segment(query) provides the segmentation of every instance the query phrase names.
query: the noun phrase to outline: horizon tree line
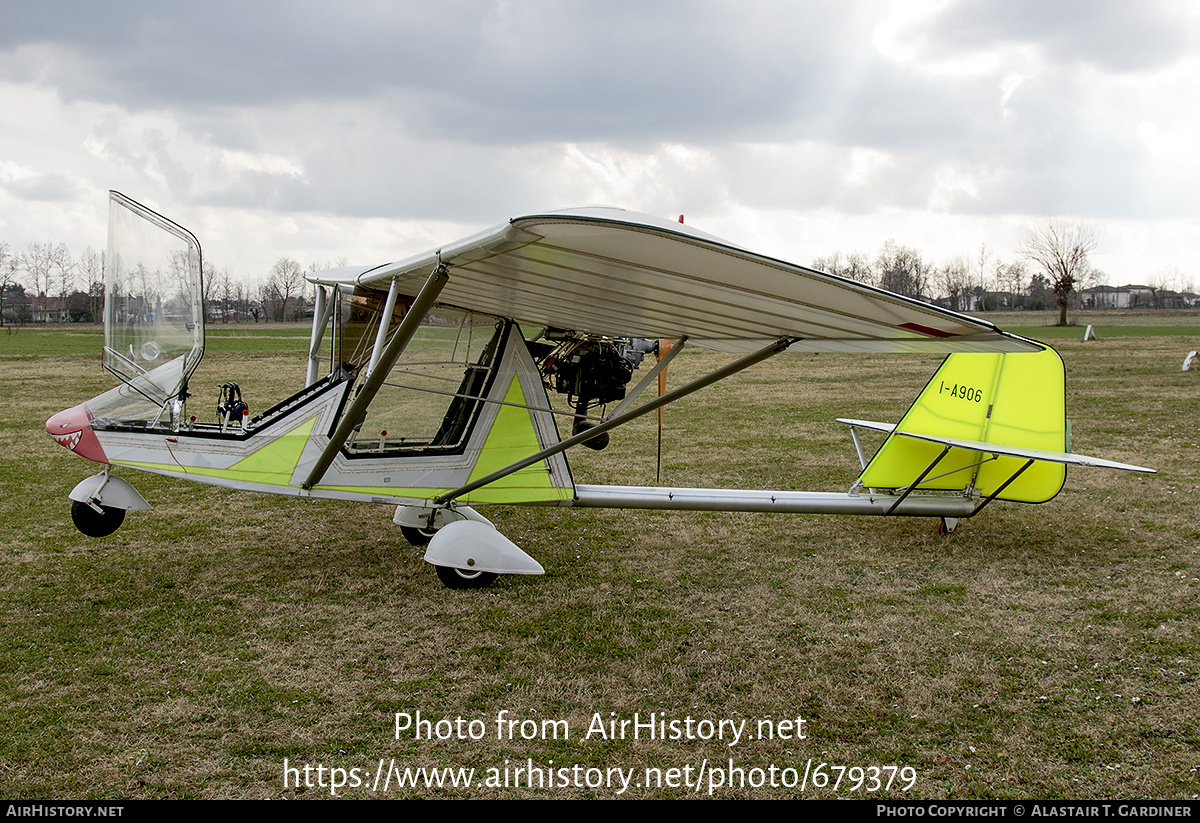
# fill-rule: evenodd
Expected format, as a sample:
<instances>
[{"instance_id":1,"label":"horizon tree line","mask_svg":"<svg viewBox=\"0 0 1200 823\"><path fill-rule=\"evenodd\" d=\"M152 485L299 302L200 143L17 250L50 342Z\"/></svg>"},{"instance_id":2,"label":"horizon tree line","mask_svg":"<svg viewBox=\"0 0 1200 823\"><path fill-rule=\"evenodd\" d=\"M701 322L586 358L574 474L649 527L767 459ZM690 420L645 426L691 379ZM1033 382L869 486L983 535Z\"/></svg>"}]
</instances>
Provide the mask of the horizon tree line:
<instances>
[{"instance_id":1,"label":"horizon tree line","mask_svg":"<svg viewBox=\"0 0 1200 823\"><path fill-rule=\"evenodd\" d=\"M963 255L935 265L917 250L888 238L875 255L836 252L813 260L812 268L958 311L1041 310L1058 307L1060 325L1067 325L1067 314L1073 295L1104 280L1104 274L1092 265L1091 257L1100 247L1093 228L1081 222L1050 218L1025 230L1014 260L1003 261L984 243L972 259ZM100 322L103 307L105 254L89 246L75 259L65 243L31 242L22 253L10 251L8 244L0 240L0 324L50 321L46 298L58 297L57 319L72 322ZM226 265L205 264L203 295L208 321L228 323L298 320L309 310L311 289L304 276L310 272L345 264L343 259L305 267L292 257L281 257L266 275L258 279L236 277ZM1175 266L1151 276L1151 288L1192 291L1193 285ZM41 299L42 309L35 312L36 301Z\"/></svg>"},{"instance_id":2,"label":"horizon tree line","mask_svg":"<svg viewBox=\"0 0 1200 823\"><path fill-rule=\"evenodd\" d=\"M21 252L13 252L5 241L0 241L0 326L41 322L101 322L103 313L106 254L89 246L76 258L65 243L32 242ZM293 258L281 257L263 278L236 277L228 267L205 261L202 296L208 320L212 322L258 322L294 320L301 318L311 305L312 289L305 278L307 273L346 264L344 259L323 263L311 263L306 267Z\"/></svg>"},{"instance_id":3,"label":"horizon tree line","mask_svg":"<svg viewBox=\"0 0 1200 823\"><path fill-rule=\"evenodd\" d=\"M1067 326L1067 312L1078 293L1104 282L1105 276L1090 260L1100 247L1094 229L1085 223L1048 217L1044 222L1030 227L1024 231L1015 260L1003 261L984 243L975 258L957 257L938 265L923 258L919 251L888 239L874 257L858 252L845 255L839 252L813 260L813 268L917 299L946 306L955 311L1040 310L1058 308L1058 325ZM1152 275L1148 284L1155 291L1177 290L1193 291L1193 284L1175 267Z\"/></svg>"}]
</instances>

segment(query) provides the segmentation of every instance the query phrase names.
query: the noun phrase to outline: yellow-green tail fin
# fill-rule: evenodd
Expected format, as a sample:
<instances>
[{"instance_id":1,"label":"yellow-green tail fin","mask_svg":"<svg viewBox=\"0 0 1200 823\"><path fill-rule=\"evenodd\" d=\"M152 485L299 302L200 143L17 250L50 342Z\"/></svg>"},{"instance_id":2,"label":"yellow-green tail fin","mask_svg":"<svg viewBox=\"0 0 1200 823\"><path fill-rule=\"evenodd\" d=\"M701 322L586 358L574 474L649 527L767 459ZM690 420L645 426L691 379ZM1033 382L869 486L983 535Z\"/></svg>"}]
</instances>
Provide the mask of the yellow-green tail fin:
<instances>
[{"instance_id":1,"label":"yellow-green tail fin","mask_svg":"<svg viewBox=\"0 0 1200 823\"><path fill-rule=\"evenodd\" d=\"M1067 452L1065 405L1065 369L1058 353L1048 347L1037 353L980 354L959 352L948 357L896 427L896 432L907 432L1057 452ZM954 447L917 488L923 490L961 491L970 486L986 497L995 493L1026 461L1015 457L1001 457ZM859 478L865 488L906 488L939 455L945 445L891 434ZM1065 465L1038 461L1004 489L997 499L1024 502L1044 502L1056 496L1065 481Z\"/></svg>"}]
</instances>

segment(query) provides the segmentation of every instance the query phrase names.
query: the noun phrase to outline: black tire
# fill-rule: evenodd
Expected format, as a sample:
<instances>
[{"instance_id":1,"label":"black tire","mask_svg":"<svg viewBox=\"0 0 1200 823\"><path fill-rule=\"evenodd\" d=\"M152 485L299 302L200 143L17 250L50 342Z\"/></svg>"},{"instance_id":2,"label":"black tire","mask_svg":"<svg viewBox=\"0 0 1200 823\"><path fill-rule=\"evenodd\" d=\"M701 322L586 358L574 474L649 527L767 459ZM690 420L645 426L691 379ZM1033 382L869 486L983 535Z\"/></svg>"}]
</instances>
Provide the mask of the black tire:
<instances>
[{"instance_id":1,"label":"black tire","mask_svg":"<svg viewBox=\"0 0 1200 823\"><path fill-rule=\"evenodd\" d=\"M88 536L97 538L109 536L116 531L122 525L127 510L101 505L102 512L97 512L86 503L73 500L71 510L73 523L79 531Z\"/></svg>"},{"instance_id":2,"label":"black tire","mask_svg":"<svg viewBox=\"0 0 1200 823\"><path fill-rule=\"evenodd\" d=\"M601 451L608 447L610 440L610 433L605 431L583 442L584 446L592 450ZM576 420L571 431L573 436L590 429L594 428L594 424L588 421Z\"/></svg>"},{"instance_id":3,"label":"black tire","mask_svg":"<svg viewBox=\"0 0 1200 823\"><path fill-rule=\"evenodd\" d=\"M436 532L436 530L401 525L401 532L405 539L414 547L423 547L429 544Z\"/></svg>"},{"instance_id":4,"label":"black tire","mask_svg":"<svg viewBox=\"0 0 1200 823\"><path fill-rule=\"evenodd\" d=\"M445 586L451 589L462 590L483 588L488 586L498 578L499 574L480 571L471 571L442 566L435 566L438 577Z\"/></svg>"}]
</instances>

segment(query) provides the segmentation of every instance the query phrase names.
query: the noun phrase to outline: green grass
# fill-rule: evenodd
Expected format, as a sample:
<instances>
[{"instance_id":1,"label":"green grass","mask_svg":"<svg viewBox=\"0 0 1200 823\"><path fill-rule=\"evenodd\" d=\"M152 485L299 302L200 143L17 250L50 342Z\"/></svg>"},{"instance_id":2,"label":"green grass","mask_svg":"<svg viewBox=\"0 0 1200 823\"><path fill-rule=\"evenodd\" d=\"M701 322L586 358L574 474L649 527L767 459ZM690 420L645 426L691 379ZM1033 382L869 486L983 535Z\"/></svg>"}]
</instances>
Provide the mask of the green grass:
<instances>
[{"instance_id":1,"label":"green grass","mask_svg":"<svg viewBox=\"0 0 1200 823\"><path fill-rule=\"evenodd\" d=\"M1058 313L1008 312L987 313L978 315L1013 333L1047 341L1074 339L1082 340L1087 326L1092 325L1094 334L1100 339L1130 337L1195 337L1197 327L1200 323L1200 311L1191 310L1171 311L1113 311L1070 312L1068 318L1069 326L1057 327Z\"/></svg>"},{"instance_id":2,"label":"green grass","mask_svg":"<svg viewBox=\"0 0 1200 823\"><path fill-rule=\"evenodd\" d=\"M0 569L0 797L330 797L329 788L283 788L283 763L373 770L381 758L406 766L492 768L526 764L636 769L728 764L748 769L817 764L912 767L916 785L875 796L976 798L1195 797L1200 791L1200 530L1195 509L1200 486L1200 373L1178 371L1187 350L1200 348L1197 317L1152 314L1084 344L1081 326L1056 342L1068 368L1068 402L1076 450L1158 468L1154 477L1072 469L1063 494L1046 506L995 505L944 537L927 520L515 508L486 510L506 535L545 565L545 577L503 577L489 590L450 593L397 531L388 508L249 495L123 471L153 506L103 541L84 538L70 524L66 494L94 469L45 437L44 419L107 388L96 330L30 329L0 336ZM664 483L837 490L849 487L858 462L836 416L897 420L936 366L937 358L787 355L681 401L665 412ZM214 329L192 391L203 408L226 379L241 382L255 412L291 393L302 381L307 329L271 325ZM594 719L631 719L634 713L717 720L805 719L806 739L678 740L582 738ZM578 481L654 483L654 415L616 434L608 451L570 453ZM611 788L476 788L391 789L393 797L614 797ZM484 739L396 739L394 715L419 711L424 719L484 720ZM499 712L514 720L567 721L571 738L496 739ZM688 350L670 368L673 387L725 359ZM723 786L714 797L801 797L796 789ZM693 797L689 789L636 786L625 797ZM1044 327L1009 323L1022 315L999 316L998 325L1045 339ZM866 792L810 788L802 796L862 797ZM381 797L361 785L338 796Z\"/></svg>"}]
</instances>

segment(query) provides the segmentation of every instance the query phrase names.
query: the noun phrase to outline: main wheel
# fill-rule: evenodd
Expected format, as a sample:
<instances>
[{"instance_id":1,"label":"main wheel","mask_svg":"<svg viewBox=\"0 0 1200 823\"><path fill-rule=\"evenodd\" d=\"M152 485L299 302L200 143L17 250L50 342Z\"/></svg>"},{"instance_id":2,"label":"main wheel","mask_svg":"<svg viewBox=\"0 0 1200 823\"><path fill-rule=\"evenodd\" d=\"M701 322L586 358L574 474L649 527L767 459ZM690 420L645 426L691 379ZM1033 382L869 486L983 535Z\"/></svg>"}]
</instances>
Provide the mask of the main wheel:
<instances>
[{"instance_id":1,"label":"main wheel","mask_svg":"<svg viewBox=\"0 0 1200 823\"><path fill-rule=\"evenodd\" d=\"M112 534L121 526L126 514L125 509L111 507L101 505L102 512L98 512L85 502L73 501L71 509L72 519L74 524L80 532L91 537L104 537Z\"/></svg>"},{"instance_id":2,"label":"main wheel","mask_svg":"<svg viewBox=\"0 0 1200 823\"><path fill-rule=\"evenodd\" d=\"M436 533L436 530L424 528L400 525L401 531L406 540L413 546L418 547L422 547L428 545Z\"/></svg>"},{"instance_id":3,"label":"main wheel","mask_svg":"<svg viewBox=\"0 0 1200 823\"><path fill-rule=\"evenodd\" d=\"M496 580L499 575L495 573L465 570L452 567L440 566L435 566L438 577L445 586L452 589L469 589L484 588Z\"/></svg>"}]
</instances>

